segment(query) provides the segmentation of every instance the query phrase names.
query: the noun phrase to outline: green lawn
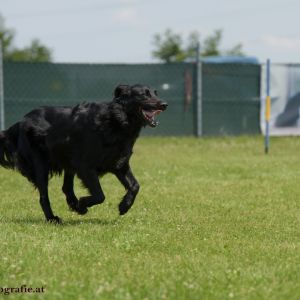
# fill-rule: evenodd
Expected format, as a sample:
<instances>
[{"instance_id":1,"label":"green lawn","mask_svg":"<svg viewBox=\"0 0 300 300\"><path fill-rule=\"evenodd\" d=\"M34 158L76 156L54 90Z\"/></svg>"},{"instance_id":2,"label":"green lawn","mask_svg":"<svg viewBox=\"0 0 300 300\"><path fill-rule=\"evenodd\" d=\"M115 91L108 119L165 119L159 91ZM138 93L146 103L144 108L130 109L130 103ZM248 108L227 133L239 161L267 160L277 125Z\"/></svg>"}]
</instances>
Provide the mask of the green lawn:
<instances>
[{"instance_id":1,"label":"green lawn","mask_svg":"<svg viewBox=\"0 0 300 300\"><path fill-rule=\"evenodd\" d=\"M68 211L61 189L62 178L53 178L50 183L50 195L54 212L63 218L64 224L60 226L45 223L38 199L38 194L26 180L16 172L0 169L0 225L1 235L0 252L0 287L19 287L24 284L29 287L46 289L43 294L10 294L7 299L212 299L300 299L300 138L272 138L270 155L263 154L263 137L242 137L237 138L141 138L137 142L132 160L132 168L142 187L133 208L124 216L119 218L117 206L124 192L123 188L113 176L108 175L101 179L106 198L105 204L91 208L87 215L80 216ZM85 191L77 180L76 185L77 195L85 195Z\"/></svg>"}]
</instances>

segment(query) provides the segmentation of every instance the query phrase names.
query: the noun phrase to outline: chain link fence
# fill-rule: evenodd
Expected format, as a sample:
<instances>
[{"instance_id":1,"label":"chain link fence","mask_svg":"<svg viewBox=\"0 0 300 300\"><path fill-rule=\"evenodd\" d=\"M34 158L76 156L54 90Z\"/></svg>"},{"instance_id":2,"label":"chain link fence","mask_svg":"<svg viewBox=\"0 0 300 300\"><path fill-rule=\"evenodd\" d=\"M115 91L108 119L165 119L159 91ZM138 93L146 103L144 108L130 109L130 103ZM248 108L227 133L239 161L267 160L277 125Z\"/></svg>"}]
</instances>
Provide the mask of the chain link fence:
<instances>
[{"instance_id":1,"label":"chain link fence","mask_svg":"<svg viewBox=\"0 0 300 300\"><path fill-rule=\"evenodd\" d=\"M204 63L202 68L203 100L203 135L226 135L255 134L259 133L260 96L260 66L255 64L233 64L227 63L221 64Z\"/></svg>"},{"instance_id":2,"label":"chain link fence","mask_svg":"<svg viewBox=\"0 0 300 300\"><path fill-rule=\"evenodd\" d=\"M46 63L22 63L4 62L3 67L4 80L5 124L6 128L21 119L23 115L37 106L50 105L74 105L84 101L93 101L106 102L112 99L114 89L119 83L128 84L143 83L156 88L161 98L169 103L168 110L159 116L160 125L156 129L143 129L143 135L196 135L197 122L201 122L203 135L246 134L259 133L259 125L260 66L248 64L224 64L202 63L202 72L202 116L196 116L199 93L197 93L197 64L189 63L155 64L68 64Z\"/></svg>"},{"instance_id":3,"label":"chain link fence","mask_svg":"<svg viewBox=\"0 0 300 300\"><path fill-rule=\"evenodd\" d=\"M63 64L41 63L16 63L6 62L4 65L4 83L5 99L6 127L19 120L25 113L38 106L47 105L73 105L85 101L91 101L106 102L112 99L114 89L119 83L126 84L144 83L156 88L161 98L165 100L169 103L169 107L167 111L159 117L161 125L155 129L142 131L145 134L172 135L186 135L193 134L193 114L192 99L190 101L190 105L186 105L186 97L192 98L192 90L188 91L191 95L186 95L186 86L185 81L188 73L191 81L194 77L195 68L193 64L171 64L167 65L155 64L124 65L102 64ZM192 81L189 85L193 86Z\"/></svg>"}]
</instances>

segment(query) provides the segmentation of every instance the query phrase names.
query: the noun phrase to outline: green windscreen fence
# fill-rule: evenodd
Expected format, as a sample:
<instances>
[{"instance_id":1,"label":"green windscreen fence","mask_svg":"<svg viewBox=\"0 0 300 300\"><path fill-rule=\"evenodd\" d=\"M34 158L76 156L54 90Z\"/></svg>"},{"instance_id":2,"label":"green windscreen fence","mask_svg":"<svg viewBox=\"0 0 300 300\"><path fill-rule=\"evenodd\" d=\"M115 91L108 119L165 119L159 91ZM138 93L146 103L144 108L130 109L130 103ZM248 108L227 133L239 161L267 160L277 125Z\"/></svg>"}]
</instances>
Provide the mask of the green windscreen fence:
<instances>
[{"instance_id":1,"label":"green windscreen fence","mask_svg":"<svg viewBox=\"0 0 300 300\"><path fill-rule=\"evenodd\" d=\"M159 96L169 104L168 110L159 116L160 126L154 129L150 128L143 130L143 134L171 135L193 135L193 119L192 92L193 85L192 81L195 76L195 68L193 64L140 64L136 65L108 64L65 64L43 63L17 63L5 62L4 67L4 79L6 128L18 120L26 113L37 106L52 105L74 105L84 101L90 101L107 102L112 100L113 91L118 84L134 84L139 83L146 84L158 90Z\"/></svg>"},{"instance_id":2,"label":"green windscreen fence","mask_svg":"<svg viewBox=\"0 0 300 300\"><path fill-rule=\"evenodd\" d=\"M203 135L251 134L259 132L260 66L248 64L218 64L204 63L202 67L202 116L196 118L197 104L197 65L192 63L152 64L67 64L45 63L22 63L4 62L4 79L5 122L6 128L21 119L23 115L35 107L49 105L75 105L84 101L108 102L112 100L114 88L119 84L134 84L139 83L146 84L158 90L159 96L169 104L168 110L159 116L160 125L154 129L150 128L143 130L143 135L193 135L197 126L196 122L202 120Z\"/></svg>"},{"instance_id":3,"label":"green windscreen fence","mask_svg":"<svg viewBox=\"0 0 300 300\"><path fill-rule=\"evenodd\" d=\"M259 133L260 99L260 66L253 64L232 64L226 63L222 64L204 63L202 67L202 86L203 100L202 105L203 115L203 135L228 135L255 134Z\"/></svg>"}]
</instances>

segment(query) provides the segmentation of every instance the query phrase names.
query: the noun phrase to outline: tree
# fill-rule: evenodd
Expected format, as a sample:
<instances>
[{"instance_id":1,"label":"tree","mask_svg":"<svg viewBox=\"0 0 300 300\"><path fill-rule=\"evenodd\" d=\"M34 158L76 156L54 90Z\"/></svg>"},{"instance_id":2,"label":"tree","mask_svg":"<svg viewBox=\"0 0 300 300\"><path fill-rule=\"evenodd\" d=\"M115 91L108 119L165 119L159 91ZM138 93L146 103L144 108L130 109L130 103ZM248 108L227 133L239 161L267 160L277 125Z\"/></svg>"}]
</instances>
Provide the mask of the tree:
<instances>
[{"instance_id":1,"label":"tree","mask_svg":"<svg viewBox=\"0 0 300 300\"><path fill-rule=\"evenodd\" d=\"M203 43L203 49L201 53L202 56L217 56L221 55L220 46L221 41L222 37L222 30L215 30L213 34L205 39Z\"/></svg>"},{"instance_id":2,"label":"tree","mask_svg":"<svg viewBox=\"0 0 300 300\"><path fill-rule=\"evenodd\" d=\"M177 61L181 61L185 59L185 55L183 50L182 49L182 40L180 36L180 35L174 33L169 29L167 29L164 34L164 37L157 33L154 37L154 45L155 43L157 49L153 51L153 56L162 60L168 63Z\"/></svg>"},{"instance_id":3,"label":"tree","mask_svg":"<svg viewBox=\"0 0 300 300\"><path fill-rule=\"evenodd\" d=\"M197 31L191 32L188 37L186 46L184 46L183 39L179 34L173 33L169 28L162 34L155 34L154 39L154 43L155 49L152 53L154 57L168 63L173 62L180 62L184 61L195 60L196 56L196 47L200 40L200 36ZM229 50L223 51L219 49L221 44L223 33L221 29L215 30L213 34L205 38L202 45L201 50L201 56L209 56L230 55L243 56L244 54L242 50L242 44L238 44Z\"/></svg>"},{"instance_id":4,"label":"tree","mask_svg":"<svg viewBox=\"0 0 300 300\"><path fill-rule=\"evenodd\" d=\"M243 56L245 55L242 50L242 44L240 43L238 44L231 49L227 50L226 53L228 55Z\"/></svg>"},{"instance_id":5,"label":"tree","mask_svg":"<svg viewBox=\"0 0 300 300\"><path fill-rule=\"evenodd\" d=\"M34 39L29 46L22 49L14 49L11 51L6 52L8 53L4 53L4 60L13 61L34 62L47 62L51 61L51 51L46 47L41 44L39 40L35 39Z\"/></svg>"},{"instance_id":6,"label":"tree","mask_svg":"<svg viewBox=\"0 0 300 300\"><path fill-rule=\"evenodd\" d=\"M14 46L14 40L15 34L14 30L5 27L4 20L0 15L0 38L2 45L3 57L4 61L12 61L35 62L48 62L52 61L52 51L41 43L38 39L34 39L29 46L25 47L21 49Z\"/></svg>"}]
</instances>

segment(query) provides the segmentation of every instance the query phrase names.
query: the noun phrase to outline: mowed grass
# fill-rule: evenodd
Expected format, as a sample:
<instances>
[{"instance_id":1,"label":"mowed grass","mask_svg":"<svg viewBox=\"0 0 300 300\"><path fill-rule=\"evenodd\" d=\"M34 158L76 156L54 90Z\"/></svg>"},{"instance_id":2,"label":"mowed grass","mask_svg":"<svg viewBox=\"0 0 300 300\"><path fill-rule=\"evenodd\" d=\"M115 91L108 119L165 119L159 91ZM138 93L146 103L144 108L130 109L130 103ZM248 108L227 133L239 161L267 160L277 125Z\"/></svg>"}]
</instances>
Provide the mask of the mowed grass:
<instances>
[{"instance_id":1,"label":"mowed grass","mask_svg":"<svg viewBox=\"0 0 300 300\"><path fill-rule=\"evenodd\" d=\"M113 176L108 175L100 179L107 199L105 203L92 208L86 216L80 216L68 211L61 189L62 178L53 178L50 182L50 195L54 212L63 218L64 224L60 226L45 223L38 199L38 194L23 177L12 171L0 169L0 227L1 233L0 254L0 287L18 287L25 283L27 287L45 287L44 294L10 294L6 299L240 299L300 299L300 138L280 138L271 140L271 150L269 155L263 154L263 137L240 137L236 138L140 138L135 146L132 161L132 168L142 188L132 209L123 217L118 216L117 206L124 192L123 188ZM86 195L85 191L77 180L76 190L77 196Z\"/></svg>"}]
</instances>

